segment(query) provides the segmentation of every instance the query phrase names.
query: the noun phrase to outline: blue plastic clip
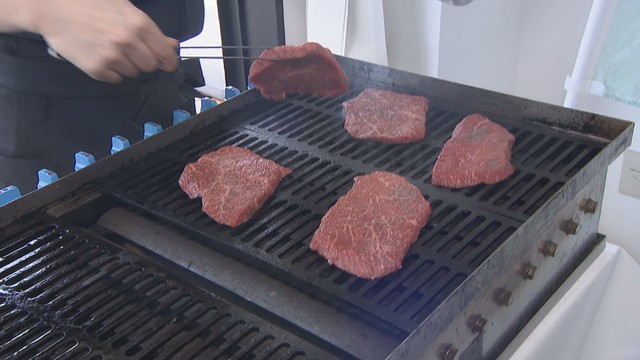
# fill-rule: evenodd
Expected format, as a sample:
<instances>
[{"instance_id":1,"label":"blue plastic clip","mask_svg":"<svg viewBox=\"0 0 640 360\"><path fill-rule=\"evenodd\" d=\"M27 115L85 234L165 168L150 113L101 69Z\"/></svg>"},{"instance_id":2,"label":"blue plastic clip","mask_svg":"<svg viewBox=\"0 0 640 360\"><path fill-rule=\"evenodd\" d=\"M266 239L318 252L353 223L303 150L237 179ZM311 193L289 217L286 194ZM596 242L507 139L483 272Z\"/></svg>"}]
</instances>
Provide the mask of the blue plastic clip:
<instances>
[{"instance_id":1,"label":"blue plastic clip","mask_svg":"<svg viewBox=\"0 0 640 360\"><path fill-rule=\"evenodd\" d=\"M38 171L38 177L39 183L38 181L37 188L39 189L56 181L59 179L58 175L54 172L50 170L46 169L42 169Z\"/></svg>"},{"instance_id":2,"label":"blue plastic clip","mask_svg":"<svg viewBox=\"0 0 640 360\"><path fill-rule=\"evenodd\" d=\"M15 186L11 185L2 189L0 189L0 206L3 206L21 197L22 195L19 189Z\"/></svg>"},{"instance_id":3,"label":"blue plastic clip","mask_svg":"<svg viewBox=\"0 0 640 360\"><path fill-rule=\"evenodd\" d=\"M80 151L75 154L75 171L76 171L80 170L92 164L96 161L94 156L91 154L86 152Z\"/></svg>"},{"instance_id":4,"label":"blue plastic clip","mask_svg":"<svg viewBox=\"0 0 640 360\"><path fill-rule=\"evenodd\" d=\"M208 97L205 97L201 99L201 107L200 112L203 112L218 105L216 101Z\"/></svg>"},{"instance_id":5,"label":"blue plastic clip","mask_svg":"<svg viewBox=\"0 0 640 360\"><path fill-rule=\"evenodd\" d=\"M225 88L225 100L228 100L240 94L240 90L232 86L228 86L226 87Z\"/></svg>"},{"instance_id":6,"label":"blue plastic clip","mask_svg":"<svg viewBox=\"0 0 640 360\"><path fill-rule=\"evenodd\" d=\"M143 138L146 139L161 132L163 129L161 125L153 122L148 122L144 124L144 134Z\"/></svg>"},{"instance_id":7,"label":"blue plastic clip","mask_svg":"<svg viewBox=\"0 0 640 360\"><path fill-rule=\"evenodd\" d=\"M121 136L117 135L112 137L112 143L111 154L115 154L115 153L124 149L130 146L130 144L129 140Z\"/></svg>"},{"instance_id":8,"label":"blue plastic clip","mask_svg":"<svg viewBox=\"0 0 640 360\"><path fill-rule=\"evenodd\" d=\"M188 111L180 109L178 109L173 111L173 125L176 125L183 122L187 120L191 117L191 115Z\"/></svg>"}]
</instances>

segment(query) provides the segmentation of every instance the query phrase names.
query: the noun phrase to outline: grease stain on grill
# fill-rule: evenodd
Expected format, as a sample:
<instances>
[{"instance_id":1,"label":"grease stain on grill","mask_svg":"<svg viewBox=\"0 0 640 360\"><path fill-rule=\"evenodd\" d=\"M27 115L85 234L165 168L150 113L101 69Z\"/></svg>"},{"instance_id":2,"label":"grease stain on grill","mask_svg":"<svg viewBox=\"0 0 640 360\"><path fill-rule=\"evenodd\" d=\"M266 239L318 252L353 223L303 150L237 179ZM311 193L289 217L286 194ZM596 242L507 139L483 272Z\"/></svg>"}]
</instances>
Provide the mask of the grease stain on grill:
<instances>
[{"instance_id":1,"label":"grease stain on grill","mask_svg":"<svg viewBox=\"0 0 640 360\"><path fill-rule=\"evenodd\" d=\"M54 225L27 224L24 231L0 240L0 340L0 357L37 358L136 358L140 359L169 358L214 358L269 359L273 356L291 358L323 358L332 356L271 324L192 285L177 281L130 254L109 245L90 235Z\"/></svg>"}]
</instances>

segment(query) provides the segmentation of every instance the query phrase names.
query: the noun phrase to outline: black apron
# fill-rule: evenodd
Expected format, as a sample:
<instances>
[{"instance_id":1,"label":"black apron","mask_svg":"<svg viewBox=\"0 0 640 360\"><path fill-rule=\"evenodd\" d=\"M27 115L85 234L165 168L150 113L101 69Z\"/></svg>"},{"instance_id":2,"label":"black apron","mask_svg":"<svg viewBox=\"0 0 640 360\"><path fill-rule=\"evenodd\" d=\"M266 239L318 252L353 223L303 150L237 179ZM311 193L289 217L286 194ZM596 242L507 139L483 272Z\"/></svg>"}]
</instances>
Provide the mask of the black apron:
<instances>
[{"instance_id":1,"label":"black apron","mask_svg":"<svg viewBox=\"0 0 640 360\"><path fill-rule=\"evenodd\" d=\"M181 70L171 73L161 72L146 74L134 79L126 79L120 84L108 84L94 80L73 65L50 57L42 37L34 34L0 34L0 188L10 185L17 185L23 194L35 189L37 184L37 171L44 168L54 171L61 177L74 170L74 153L85 150L100 159L110 154L112 136L119 135L128 138L132 144L142 139L144 122L159 122L165 128L171 125L173 109L183 109L193 112L193 97L197 94L191 84L186 84ZM132 2L150 16L166 35L182 41L198 34L202 29L204 17L203 0L150 0Z\"/></svg>"}]
</instances>

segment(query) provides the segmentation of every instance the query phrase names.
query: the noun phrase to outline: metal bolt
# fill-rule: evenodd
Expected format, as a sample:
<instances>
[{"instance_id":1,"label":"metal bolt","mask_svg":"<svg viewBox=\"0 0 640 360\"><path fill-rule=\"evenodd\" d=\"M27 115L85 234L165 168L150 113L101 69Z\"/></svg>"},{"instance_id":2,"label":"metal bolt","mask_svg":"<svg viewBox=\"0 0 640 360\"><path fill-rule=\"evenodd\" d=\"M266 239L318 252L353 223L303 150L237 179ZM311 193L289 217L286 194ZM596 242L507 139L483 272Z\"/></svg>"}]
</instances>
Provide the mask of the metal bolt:
<instances>
[{"instance_id":1,"label":"metal bolt","mask_svg":"<svg viewBox=\"0 0 640 360\"><path fill-rule=\"evenodd\" d=\"M534 277L537 267L529 263L527 263L522 266L521 273L524 279L527 279L532 280Z\"/></svg>"},{"instance_id":2,"label":"metal bolt","mask_svg":"<svg viewBox=\"0 0 640 360\"><path fill-rule=\"evenodd\" d=\"M448 343L441 345L438 354L439 352L439 358L442 360L454 360L456 355L458 351L452 344Z\"/></svg>"},{"instance_id":3,"label":"metal bolt","mask_svg":"<svg viewBox=\"0 0 640 360\"><path fill-rule=\"evenodd\" d=\"M485 326L487 322L487 319L485 319L479 315L474 315L468 318L467 324L473 333L479 333L483 331Z\"/></svg>"},{"instance_id":4,"label":"metal bolt","mask_svg":"<svg viewBox=\"0 0 640 360\"><path fill-rule=\"evenodd\" d=\"M595 201L591 199L585 199L580 206L580 208L583 212L591 214L595 213L597 209L598 203Z\"/></svg>"},{"instance_id":5,"label":"metal bolt","mask_svg":"<svg viewBox=\"0 0 640 360\"><path fill-rule=\"evenodd\" d=\"M549 256L554 257L557 249L559 245L551 241L544 241L541 248L541 251L544 256Z\"/></svg>"},{"instance_id":6,"label":"metal bolt","mask_svg":"<svg viewBox=\"0 0 640 360\"><path fill-rule=\"evenodd\" d=\"M505 307L509 306L511 302L512 292L507 290L503 288L496 290L495 299L495 301L500 305Z\"/></svg>"},{"instance_id":7,"label":"metal bolt","mask_svg":"<svg viewBox=\"0 0 640 360\"><path fill-rule=\"evenodd\" d=\"M564 232L568 235L574 235L577 233L579 224L575 222L572 220L567 220L564 225Z\"/></svg>"}]
</instances>

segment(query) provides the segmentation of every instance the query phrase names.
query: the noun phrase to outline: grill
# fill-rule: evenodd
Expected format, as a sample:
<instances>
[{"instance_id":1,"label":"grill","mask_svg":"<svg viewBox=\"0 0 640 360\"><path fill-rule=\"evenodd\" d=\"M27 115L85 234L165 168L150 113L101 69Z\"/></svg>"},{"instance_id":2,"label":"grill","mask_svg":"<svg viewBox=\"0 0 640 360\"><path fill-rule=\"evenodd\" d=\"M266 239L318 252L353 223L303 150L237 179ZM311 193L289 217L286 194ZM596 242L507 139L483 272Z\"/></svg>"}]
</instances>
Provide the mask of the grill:
<instances>
[{"instance_id":1,"label":"grill","mask_svg":"<svg viewBox=\"0 0 640 360\"><path fill-rule=\"evenodd\" d=\"M319 295L329 299L335 297L375 316L400 331L410 332L499 245L517 228L519 221L500 214L509 212L509 206L495 206L492 214L465 203L465 196L481 201L494 195L495 203L503 203L515 193L519 195L508 204L519 209L522 197L536 197L530 193L540 190L539 203L543 202L554 182L545 177L529 177L521 173L508 183L495 186L505 189L489 189L481 194L455 194L458 199L430 185L429 172L442 144L451 131L455 121L447 121L446 112L435 110L435 120L447 125L435 145L427 143L397 147L383 146L381 151L372 143L362 147L342 131L340 115L341 98L327 106L305 111L301 104L314 102L303 98L269 109L270 104L265 102L237 115L242 121L229 128L216 124L179 144L168 148L145 159L145 165L133 171L126 169L106 188L121 200L185 228L197 230L213 246L224 249L233 256L245 258L253 264L261 264L266 271L277 271L277 276L285 276L306 291L312 283L315 289L325 291ZM431 220L406 258L401 271L379 280L369 281L355 277L330 265L316 253L308 249L308 243L323 215L333 203L351 187L354 176L371 172L376 169L394 171L413 180L429 198L434 210ZM248 148L263 156L293 169L293 173L281 183L276 194L253 221L234 229L216 223L200 210L201 202L190 200L178 186L178 179L186 163L194 161L203 154L226 145L234 145ZM524 189L524 184L532 182L546 183L548 189ZM282 140L272 138L270 132L282 136ZM565 179L560 176L555 176L557 183ZM309 124L316 124L306 129L299 129ZM295 147L286 143L293 140Z\"/></svg>"},{"instance_id":2,"label":"grill","mask_svg":"<svg viewBox=\"0 0 640 360\"><path fill-rule=\"evenodd\" d=\"M584 257L601 243L597 231L599 209L592 209L602 198L606 166L630 143L632 124L411 74L345 58L339 59L350 79L350 92L339 98L292 97L283 102L267 101L252 90L72 176L23 198L0 210L0 226L20 217L23 224L0 244L0 269L3 280L2 338L26 335L0 348L4 354L59 354L69 350L87 357L267 358L409 358L428 357L490 358L498 354ZM307 246L325 211L351 187L354 177L377 170L391 171L403 176L420 188L433 207L432 215L404 260L402 270L372 281L358 278L330 265ZM200 211L200 200L190 200L177 184L184 165L226 144L244 147L294 170L252 220L234 229L216 223ZM507 128L516 138L512 156L516 172L502 183L454 190L435 187L430 184L431 168L453 129L464 116L478 111ZM431 103L427 118L427 139L413 144L390 145L352 139L342 128L342 103L370 86L430 97ZM212 258L237 270L220 276L205 268ZM341 321L323 323L322 318L330 315ZM168 241L153 239L161 233Z\"/></svg>"}]
</instances>

